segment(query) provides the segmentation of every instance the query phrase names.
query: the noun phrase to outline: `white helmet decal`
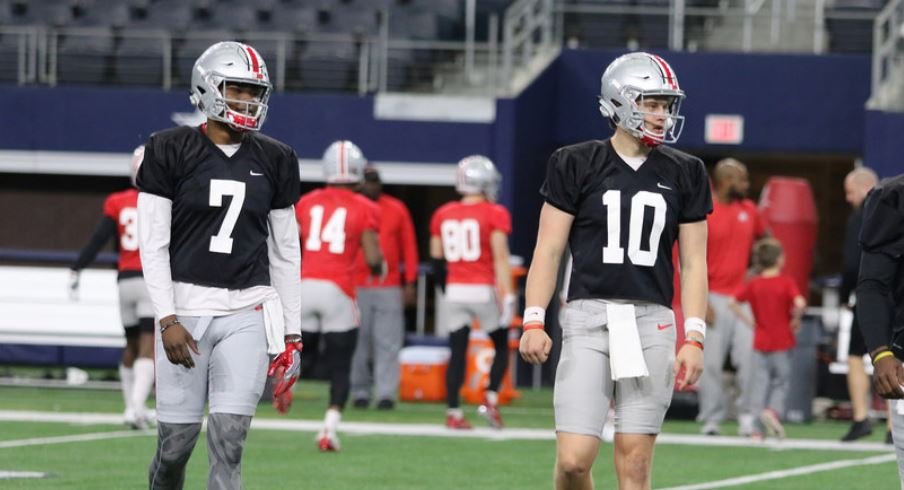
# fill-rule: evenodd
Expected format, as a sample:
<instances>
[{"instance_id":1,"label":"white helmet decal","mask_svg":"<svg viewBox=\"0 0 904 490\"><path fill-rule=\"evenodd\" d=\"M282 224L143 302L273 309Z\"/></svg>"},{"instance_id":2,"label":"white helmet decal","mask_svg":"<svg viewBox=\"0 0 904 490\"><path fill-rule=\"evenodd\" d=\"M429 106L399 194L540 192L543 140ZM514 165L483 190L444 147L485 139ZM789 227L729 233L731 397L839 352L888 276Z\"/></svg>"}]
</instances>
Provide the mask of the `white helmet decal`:
<instances>
[{"instance_id":1,"label":"white helmet decal","mask_svg":"<svg viewBox=\"0 0 904 490\"><path fill-rule=\"evenodd\" d=\"M326 183L337 184L345 184L362 182L364 170L368 162L359 147L350 141L346 140L340 140L332 143L326 150L322 159L324 176Z\"/></svg>"},{"instance_id":2,"label":"white helmet decal","mask_svg":"<svg viewBox=\"0 0 904 490\"><path fill-rule=\"evenodd\" d=\"M601 78L600 112L614 123L649 146L676 142L683 128L684 116L680 116L680 106L685 94L680 88L676 74L669 64L660 57L649 53L638 52L624 55L613 61L606 69ZM650 97L665 97L671 100L662 132L658 133L648 130L644 124L644 116L652 115L642 110L643 99Z\"/></svg>"},{"instance_id":3,"label":"white helmet decal","mask_svg":"<svg viewBox=\"0 0 904 490\"><path fill-rule=\"evenodd\" d=\"M209 118L225 123L237 131L259 130L265 121L268 107L267 103L272 90L266 65L263 59L253 47L242 43L228 41L217 43L208 48L195 62L192 72L190 101ZM227 84L236 84L255 85L261 87L261 95L250 101L230 101L225 98L225 89ZM244 112L231 109L226 102L233 102L247 107Z\"/></svg>"}]
</instances>

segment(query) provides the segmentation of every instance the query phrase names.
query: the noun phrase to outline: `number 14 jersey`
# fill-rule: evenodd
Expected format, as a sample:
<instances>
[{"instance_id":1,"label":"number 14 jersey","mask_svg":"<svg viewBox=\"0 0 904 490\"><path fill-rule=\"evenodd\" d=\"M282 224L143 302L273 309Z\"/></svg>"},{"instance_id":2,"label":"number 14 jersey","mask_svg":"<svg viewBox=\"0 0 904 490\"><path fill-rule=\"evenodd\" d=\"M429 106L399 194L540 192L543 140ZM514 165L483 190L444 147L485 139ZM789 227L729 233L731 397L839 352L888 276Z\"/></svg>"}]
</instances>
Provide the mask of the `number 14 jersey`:
<instances>
[{"instance_id":1,"label":"number 14 jersey","mask_svg":"<svg viewBox=\"0 0 904 490\"><path fill-rule=\"evenodd\" d=\"M357 255L361 247L361 237L365 230L379 231L379 208L375 203L364 196L348 189L337 187L327 187L306 193L298 202L295 209L301 236L302 259L301 278L330 280L335 283L351 298L355 298L354 275Z\"/></svg>"},{"instance_id":2,"label":"number 14 jersey","mask_svg":"<svg viewBox=\"0 0 904 490\"><path fill-rule=\"evenodd\" d=\"M550 157L541 193L549 204L575 217L568 241L574 259L568 299L617 299L649 302L671 307L674 292L673 279L672 247L677 238L680 224L702 221L712 210L710 184L704 165L700 159L666 146L660 146L652 150L642 165L636 170L623 161L614 150L610 140L585 142L561 148Z\"/></svg>"}]
</instances>

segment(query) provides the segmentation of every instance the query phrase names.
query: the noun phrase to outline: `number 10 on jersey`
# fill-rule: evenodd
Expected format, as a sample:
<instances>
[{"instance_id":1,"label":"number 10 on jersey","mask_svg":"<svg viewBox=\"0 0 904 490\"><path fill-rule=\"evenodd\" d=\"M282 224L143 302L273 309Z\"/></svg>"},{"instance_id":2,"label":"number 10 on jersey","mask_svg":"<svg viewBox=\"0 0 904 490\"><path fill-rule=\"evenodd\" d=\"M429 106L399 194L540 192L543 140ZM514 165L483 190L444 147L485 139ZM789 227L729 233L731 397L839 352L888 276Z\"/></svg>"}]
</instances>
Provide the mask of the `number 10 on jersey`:
<instances>
[{"instance_id":1,"label":"number 10 on jersey","mask_svg":"<svg viewBox=\"0 0 904 490\"><path fill-rule=\"evenodd\" d=\"M656 261L658 253L660 239L665 225L666 211L666 202L661 194L645 191L640 191L631 198L628 240L628 258L633 265L653 267ZM602 196L602 202L607 211L607 235L606 244L603 248L603 263L614 264L624 264L625 250L621 243L622 192L617 190L608 190ZM641 250L641 243L645 213L648 207L653 209L653 220L649 238L650 250Z\"/></svg>"}]
</instances>

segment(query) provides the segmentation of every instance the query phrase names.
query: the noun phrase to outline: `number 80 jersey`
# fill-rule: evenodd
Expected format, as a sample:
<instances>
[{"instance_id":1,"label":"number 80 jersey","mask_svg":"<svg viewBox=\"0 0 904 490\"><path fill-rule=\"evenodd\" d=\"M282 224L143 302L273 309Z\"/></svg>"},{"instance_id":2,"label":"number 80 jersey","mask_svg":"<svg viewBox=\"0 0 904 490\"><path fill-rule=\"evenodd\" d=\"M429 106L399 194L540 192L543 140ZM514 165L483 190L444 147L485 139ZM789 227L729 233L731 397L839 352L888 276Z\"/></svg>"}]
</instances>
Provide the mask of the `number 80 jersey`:
<instances>
[{"instance_id":1,"label":"number 80 jersey","mask_svg":"<svg viewBox=\"0 0 904 490\"><path fill-rule=\"evenodd\" d=\"M490 238L493 231L499 230L507 235L511 233L511 217L507 209L500 205L486 201L471 203L456 201L441 206L431 218L430 235L440 237L443 248L444 259L447 261L448 273L447 283L452 284L488 284L493 286L496 282Z\"/></svg>"},{"instance_id":2,"label":"number 80 jersey","mask_svg":"<svg viewBox=\"0 0 904 490\"><path fill-rule=\"evenodd\" d=\"M712 210L710 184L704 165L700 159L666 146L659 146L652 150L642 165L636 170L623 161L614 150L610 140L586 142L561 148L551 156L541 193L549 204L575 217L568 241L574 259L568 299L617 299L649 302L671 307L673 296L673 277L672 248L677 238L680 224L702 221Z\"/></svg>"}]
</instances>

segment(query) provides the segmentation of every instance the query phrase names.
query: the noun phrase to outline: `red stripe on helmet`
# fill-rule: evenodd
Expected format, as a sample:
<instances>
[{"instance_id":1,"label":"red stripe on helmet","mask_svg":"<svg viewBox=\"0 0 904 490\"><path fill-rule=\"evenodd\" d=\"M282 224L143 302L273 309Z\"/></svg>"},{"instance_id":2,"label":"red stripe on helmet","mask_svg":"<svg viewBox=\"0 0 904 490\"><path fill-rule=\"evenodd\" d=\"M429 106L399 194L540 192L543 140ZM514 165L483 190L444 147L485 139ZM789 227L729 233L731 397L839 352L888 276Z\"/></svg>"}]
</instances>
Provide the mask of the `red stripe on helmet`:
<instances>
[{"instance_id":1,"label":"red stripe on helmet","mask_svg":"<svg viewBox=\"0 0 904 490\"><path fill-rule=\"evenodd\" d=\"M344 179L348 177L346 156L345 140L340 141L339 148L338 163L339 161L339 176Z\"/></svg>"},{"instance_id":2,"label":"red stripe on helmet","mask_svg":"<svg viewBox=\"0 0 904 490\"><path fill-rule=\"evenodd\" d=\"M262 79L263 75L260 71L260 66L257 55L255 51L252 47L246 45L245 49L249 58L252 72L256 75L258 79Z\"/></svg>"},{"instance_id":3,"label":"red stripe on helmet","mask_svg":"<svg viewBox=\"0 0 904 490\"><path fill-rule=\"evenodd\" d=\"M678 86L677 81L670 67L667 62L660 57L655 55L650 55L659 66L661 70L666 81L673 90L677 90Z\"/></svg>"}]
</instances>

